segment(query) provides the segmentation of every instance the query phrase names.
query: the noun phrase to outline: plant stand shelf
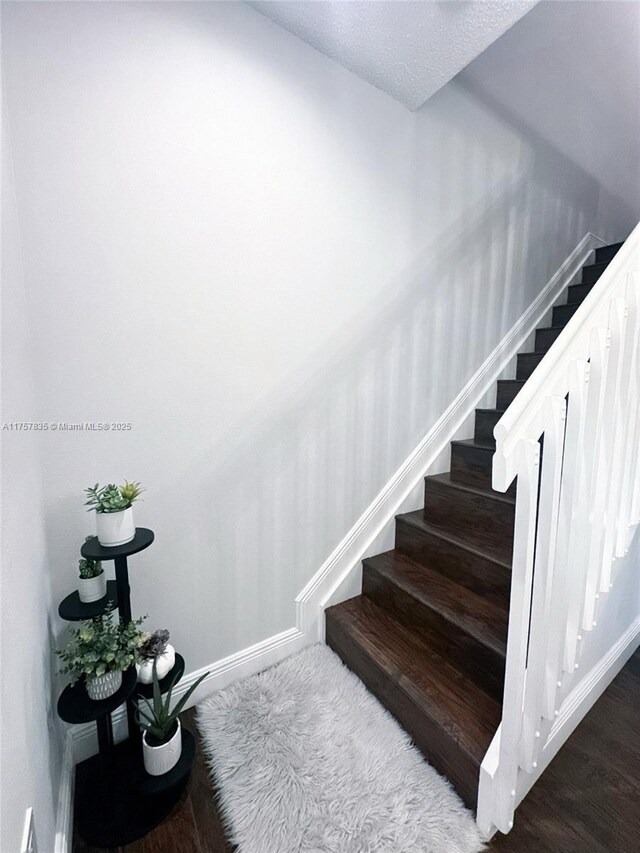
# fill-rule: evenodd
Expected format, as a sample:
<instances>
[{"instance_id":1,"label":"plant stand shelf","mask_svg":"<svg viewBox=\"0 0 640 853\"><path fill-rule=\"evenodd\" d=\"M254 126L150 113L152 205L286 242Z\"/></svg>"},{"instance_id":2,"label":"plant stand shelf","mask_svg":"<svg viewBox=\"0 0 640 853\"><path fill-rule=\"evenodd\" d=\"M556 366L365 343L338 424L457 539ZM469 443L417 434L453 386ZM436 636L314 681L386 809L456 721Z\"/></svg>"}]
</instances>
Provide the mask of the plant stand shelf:
<instances>
[{"instance_id":1,"label":"plant stand shelf","mask_svg":"<svg viewBox=\"0 0 640 853\"><path fill-rule=\"evenodd\" d=\"M173 680L177 683L183 676L185 669L185 662L183 657L176 652L174 665L164 678L159 681L161 693L167 692ZM143 697L151 700L153 696L153 685L149 684L137 683L135 690L135 695Z\"/></svg>"},{"instance_id":2,"label":"plant stand shelf","mask_svg":"<svg viewBox=\"0 0 640 853\"><path fill-rule=\"evenodd\" d=\"M117 606L117 587L115 581L107 581L107 590L106 594L103 598L91 603L83 603L80 599L79 594L77 590L70 594L60 603L58 611L61 618L67 621L77 621L94 618L102 615L107 612L111 605Z\"/></svg>"},{"instance_id":3,"label":"plant stand shelf","mask_svg":"<svg viewBox=\"0 0 640 853\"><path fill-rule=\"evenodd\" d=\"M79 724L99 720L102 716L107 715L115 710L129 698L136 688L137 680L137 675L135 667L131 667L123 673L122 684L118 691L106 699L97 701L90 698L83 680L68 686L64 689L58 701L58 714L66 723Z\"/></svg>"},{"instance_id":4,"label":"plant stand shelf","mask_svg":"<svg viewBox=\"0 0 640 853\"><path fill-rule=\"evenodd\" d=\"M195 742L191 733L182 728L182 752L179 761L168 773L155 777L146 773L142 758L141 735L135 722L136 701L140 696L152 698L152 685L138 684L136 668L132 667L123 674L122 687L112 696L100 701L90 700L83 680L64 689L58 701L58 715L68 723L96 722L100 752L76 767L77 795L76 821L81 835L89 845L111 848L120 847L144 836L167 816L175 805L188 779L195 753ZM87 604L81 602L77 590L66 597L59 606L59 616L68 621L96 618L104 614L115 604L123 624L131 621L130 591L127 558L149 547L154 541L154 531L138 527L132 542L110 548L101 545L96 537L85 541L81 548L81 555L89 559L114 562L116 580L107 582L107 594L103 599ZM128 739L114 746L111 714L125 701L127 705ZM185 669L184 657L176 653L174 667L159 683L163 693L181 678Z\"/></svg>"},{"instance_id":5,"label":"plant stand shelf","mask_svg":"<svg viewBox=\"0 0 640 853\"><path fill-rule=\"evenodd\" d=\"M99 757L93 756L77 766L77 806L76 819L79 832L87 844L98 847L115 848L128 844L144 836L169 814L179 799L188 780L195 751L195 742L192 734L183 729L183 749L180 761L170 772L159 777L153 777L146 774L139 749L135 748L130 739L115 746L112 773L106 777L101 773Z\"/></svg>"}]
</instances>

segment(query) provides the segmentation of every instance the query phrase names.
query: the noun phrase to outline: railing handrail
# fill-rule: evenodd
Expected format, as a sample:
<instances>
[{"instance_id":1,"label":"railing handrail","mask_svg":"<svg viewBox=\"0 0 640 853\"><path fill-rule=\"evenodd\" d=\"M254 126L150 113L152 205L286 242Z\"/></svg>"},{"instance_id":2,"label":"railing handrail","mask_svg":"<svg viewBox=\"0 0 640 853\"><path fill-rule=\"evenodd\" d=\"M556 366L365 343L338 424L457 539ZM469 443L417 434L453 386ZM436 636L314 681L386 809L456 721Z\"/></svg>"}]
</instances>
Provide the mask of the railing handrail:
<instances>
[{"instance_id":1,"label":"railing handrail","mask_svg":"<svg viewBox=\"0 0 640 853\"><path fill-rule=\"evenodd\" d=\"M580 667L603 600L612 589L640 519L640 222L597 280L494 429L493 488L505 492L517 477L511 586L502 721L481 764L477 819L483 832L490 834L496 827L507 833L512 826L515 808L550 758L547 747L554 740L554 726L569 697L575 672Z\"/></svg>"},{"instance_id":2,"label":"railing handrail","mask_svg":"<svg viewBox=\"0 0 640 853\"><path fill-rule=\"evenodd\" d=\"M513 479L513 469L507 462L518 441L533 434L537 426L535 421L541 410L544 399L557 393L565 394L561 386L566 385L566 370L573 359L579 358L588 347L590 330L596 325L607 325L608 318L606 314L608 307L607 294L615 288L626 269L630 270L640 250L640 222L631 233L575 312L524 386L511 403L495 426L496 452L494 457L492 485L495 490L503 492L508 489Z\"/></svg>"}]
</instances>

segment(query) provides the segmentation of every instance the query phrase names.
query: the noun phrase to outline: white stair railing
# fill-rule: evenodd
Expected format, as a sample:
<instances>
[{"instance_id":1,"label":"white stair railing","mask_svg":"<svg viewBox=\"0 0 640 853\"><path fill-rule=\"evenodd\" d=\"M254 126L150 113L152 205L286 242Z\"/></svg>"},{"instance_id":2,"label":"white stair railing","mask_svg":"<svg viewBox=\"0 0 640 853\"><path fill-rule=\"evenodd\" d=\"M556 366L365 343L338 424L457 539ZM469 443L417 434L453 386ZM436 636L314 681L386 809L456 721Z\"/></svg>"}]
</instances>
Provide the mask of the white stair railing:
<instances>
[{"instance_id":1,"label":"white stair railing","mask_svg":"<svg viewBox=\"0 0 640 853\"><path fill-rule=\"evenodd\" d=\"M497 829L505 833L512 829L515 807L526 794L548 759L543 754L563 702L569 693L591 632L597 629L598 602L616 583L615 561L625 555L640 517L640 354L640 228L639 224L603 273L494 429L496 448L493 465L493 488L504 493L517 476L517 489L511 593L502 721L482 764L478 800L478 824L488 837Z\"/></svg>"}]
</instances>

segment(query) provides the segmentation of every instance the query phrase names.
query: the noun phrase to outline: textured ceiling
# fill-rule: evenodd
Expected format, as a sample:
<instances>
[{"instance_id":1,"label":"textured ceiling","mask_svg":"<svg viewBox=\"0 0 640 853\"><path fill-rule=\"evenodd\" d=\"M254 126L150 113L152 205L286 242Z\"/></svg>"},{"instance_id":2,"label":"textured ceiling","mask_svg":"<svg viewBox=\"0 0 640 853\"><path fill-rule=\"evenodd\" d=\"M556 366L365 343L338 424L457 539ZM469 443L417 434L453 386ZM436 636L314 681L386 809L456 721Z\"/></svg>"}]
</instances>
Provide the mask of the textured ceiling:
<instances>
[{"instance_id":1,"label":"textured ceiling","mask_svg":"<svg viewBox=\"0 0 640 853\"><path fill-rule=\"evenodd\" d=\"M419 107L535 5L535 0L491 0L487 2L438 2L431 0L404 2L397 0L362 2L320 0L316 2L266 2L256 0L249 5L413 110Z\"/></svg>"}]
</instances>

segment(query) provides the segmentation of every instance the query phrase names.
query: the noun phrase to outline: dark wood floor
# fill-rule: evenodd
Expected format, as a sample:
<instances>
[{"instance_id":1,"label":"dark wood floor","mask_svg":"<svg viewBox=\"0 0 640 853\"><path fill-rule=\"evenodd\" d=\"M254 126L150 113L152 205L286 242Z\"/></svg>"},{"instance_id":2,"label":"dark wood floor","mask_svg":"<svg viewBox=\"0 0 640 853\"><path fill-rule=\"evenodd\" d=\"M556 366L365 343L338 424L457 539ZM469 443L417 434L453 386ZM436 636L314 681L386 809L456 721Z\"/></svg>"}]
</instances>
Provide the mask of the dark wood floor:
<instances>
[{"instance_id":1,"label":"dark wood floor","mask_svg":"<svg viewBox=\"0 0 640 853\"><path fill-rule=\"evenodd\" d=\"M514 853L634 853L640 849L640 649L583 721L518 810L514 830L507 836L498 836L490 846L490 851ZM145 838L121 849L117 853L228 853L234 849L226 839L219 812L216 806L201 745L198 738L198 751L188 788L173 814ZM105 853L97 848L88 848L77 835L74 839L74 853ZM182 719L186 727L197 733L192 712L186 712Z\"/></svg>"}]
</instances>

